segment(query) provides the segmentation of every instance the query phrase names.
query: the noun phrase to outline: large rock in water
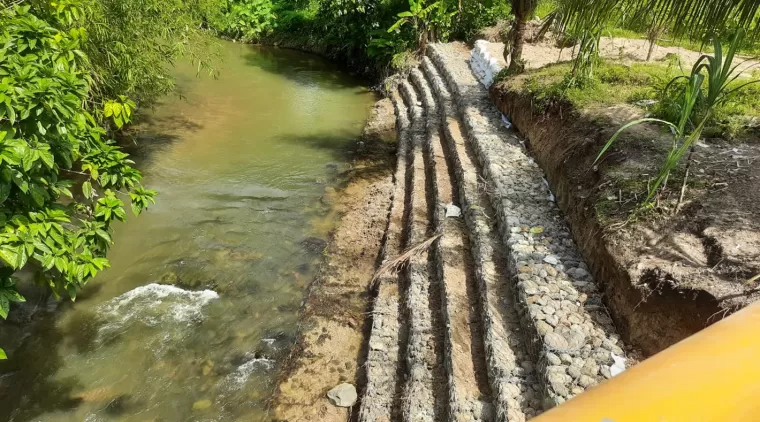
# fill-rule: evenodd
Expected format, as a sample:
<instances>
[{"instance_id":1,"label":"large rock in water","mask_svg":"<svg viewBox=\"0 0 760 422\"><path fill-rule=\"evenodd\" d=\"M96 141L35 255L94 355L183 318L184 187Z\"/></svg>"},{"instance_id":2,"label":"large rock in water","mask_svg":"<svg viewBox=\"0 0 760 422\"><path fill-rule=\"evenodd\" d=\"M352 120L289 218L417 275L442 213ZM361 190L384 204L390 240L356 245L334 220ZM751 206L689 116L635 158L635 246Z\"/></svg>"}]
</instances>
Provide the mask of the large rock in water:
<instances>
[{"instance_id":1,"label":"large rock in water","mask_svg":"<svg viewBox=\"0 0 760 422\"><path fill-rule=\"evenodd\" d=\"M355 403L358 398L356 388L352 384L346 383L342 383L332 389L327 393L327 397L333 405L340 407L351 407Z\"/></svg>"}]
</instances>

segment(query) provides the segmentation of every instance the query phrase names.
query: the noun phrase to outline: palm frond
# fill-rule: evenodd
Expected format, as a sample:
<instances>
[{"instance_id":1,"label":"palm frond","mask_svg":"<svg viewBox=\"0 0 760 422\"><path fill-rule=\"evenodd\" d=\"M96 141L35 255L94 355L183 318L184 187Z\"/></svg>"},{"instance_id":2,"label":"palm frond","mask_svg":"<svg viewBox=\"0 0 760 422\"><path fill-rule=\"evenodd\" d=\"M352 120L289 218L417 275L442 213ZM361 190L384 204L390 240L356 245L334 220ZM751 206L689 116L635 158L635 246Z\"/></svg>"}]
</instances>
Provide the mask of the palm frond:
<instances>
[{"instance_id":1,"label":"palm frond","mask_svg":"<svg viewBox=\"0 0 760 422\"><path fill-rule=\"evenodd\" d=\"M632 4L635 18L640 19L646 16L652 16L655 23L667 25L675 35L705 39L726 29L730 26L749 28L755 20L760 10L760 1L754 0L629 0Z\"/></svg>"},{"instance_id":2,"label":"palm frond","mask_svg":"<svg viewBox=\"0 0 760 422\"><path fill-rule=\"evenodd\" d=\"M390 274L396 272L409 262L414 257L424 252L439 238L444 234L438 233L415 246L408 249L400 255L384 263L375 273L370 283L374 287L376 286L380 278Z\"/></svg>"}]
</instances>

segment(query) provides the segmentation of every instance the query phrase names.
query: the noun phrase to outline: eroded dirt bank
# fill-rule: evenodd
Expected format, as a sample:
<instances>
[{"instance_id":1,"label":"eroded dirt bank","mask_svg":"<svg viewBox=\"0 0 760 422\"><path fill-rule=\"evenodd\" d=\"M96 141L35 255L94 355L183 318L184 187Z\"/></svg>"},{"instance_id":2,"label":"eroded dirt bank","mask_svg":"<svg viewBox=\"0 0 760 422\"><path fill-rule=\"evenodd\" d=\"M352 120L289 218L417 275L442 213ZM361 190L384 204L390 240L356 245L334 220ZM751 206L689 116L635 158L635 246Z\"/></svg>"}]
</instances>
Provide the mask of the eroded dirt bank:
<instances>
[{"instance_id":1,"label":"eroded dirt bank","mask_svg":"<svg viewBox=\"0 0 760 422\"><path fill-rule=\"evenodd\" d=\"M387 221L389 204L393 185L391 171L394 161L396 132L393 106L387 98L376 103L369 119L350 170L345 173L346 185L334 192L327 192L323 200L332 202L335 211L340 215L338 224L331 234L320 271L311 285L303 306L298 341L283 371L269 412L276 421L345 421L349 415L349 409L333 406L325 395L330 389L343 382L361 386L361 365L366 353L363 349L370 298L369 283L374 273Z\"/></svg>"},{"instance_id":2,"label":"eroded dirt bank","mask_svg":"<svg viewBox=\"0 0 760 422\"><path fill-rule=\"evenodd\" d=\"M760 202L757 197L760 187L760 173L752 163L760 157L760 148L753 144L732 144L711 140L697 148L687 198L681 212L674 216L667 210L623 224L646 188L647 178L655 175L669 141L667 135L652 127L628 133L613 151L594 169L593 162L602 146L623 123L643 116L641 111L626 105L594 110L574 110L569 104L555 104L547 109L537 109L532 98L507 83L496 83L490 90L492 100L501 112L509 117L526 139L527 146L545 173L560 208L570 222L574 236L595 277L601 285L617 326L627 338L647 355L655 353L703 328L757 298L759 290L746 280L760 272ZM673 188L673 196L662 199L665 209L678 195ZM683 172L673 176L679 187Z\"/></svg>"}]
</instances>

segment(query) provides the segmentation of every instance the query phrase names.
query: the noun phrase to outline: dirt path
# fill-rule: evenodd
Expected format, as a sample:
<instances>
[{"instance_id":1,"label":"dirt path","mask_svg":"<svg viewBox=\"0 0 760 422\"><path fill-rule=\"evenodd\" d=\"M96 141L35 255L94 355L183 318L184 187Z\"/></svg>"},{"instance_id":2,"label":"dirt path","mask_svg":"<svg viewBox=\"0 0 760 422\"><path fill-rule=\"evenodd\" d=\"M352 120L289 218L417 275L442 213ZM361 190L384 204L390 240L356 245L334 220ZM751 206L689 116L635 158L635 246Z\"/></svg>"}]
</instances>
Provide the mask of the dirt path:
<instances>
[{"instance_id":1,"label":"dirt path","mask_svg":"<svg viewBox=\"0 0 760 422\"><path fill-rule=\"evenodd\" d=\"M603 37L600 42L600 50L602 57L620 60L624 62L645 61L649 50L649 44L647 40L637 39ZM547 39L538 43L528 43L524 45L523 57L526 62L526 67L530 69L542 67L552 63L572 60L573 48L558 49L553 41ZM656 46L651 58L652 61L660 61L665 59L668 54L675 54L681 58L684 68L688 71L693 63L700 57L702 53L679 47ZM760 62L740 57L733 64L740 64L738 68L741 72L751 72L760 68ZM493 57L498 59L502 67L506 64L503 58L504 43L493 43L489 44L489 51Z\"/></svg>"},{"instance_id":2,"label":"dirt path","mask_svg":"<svg viewBox=\"0 0 760 422\"><path fill-rule=\"evenodd\" d=\"M325 261L318 276L312 284L302 313L301 334L283 374L274 399L271 413L277 421L347 421L349 409L333 406L325 395L330 389L343 382L357 385L361 376L360 366L364 356L363 343L369 297L369 283L373 274L387 220L387 213L393 184L390 172L393 157L388 151L390 144L395 138L394 112L390 100L380 100L375 107L360 145L364 156L355 162L348 175L348 185L334 193L327 193L324 201L333 201L335 211L342 215L327 247Z\"/></svg>"}]
</instances>

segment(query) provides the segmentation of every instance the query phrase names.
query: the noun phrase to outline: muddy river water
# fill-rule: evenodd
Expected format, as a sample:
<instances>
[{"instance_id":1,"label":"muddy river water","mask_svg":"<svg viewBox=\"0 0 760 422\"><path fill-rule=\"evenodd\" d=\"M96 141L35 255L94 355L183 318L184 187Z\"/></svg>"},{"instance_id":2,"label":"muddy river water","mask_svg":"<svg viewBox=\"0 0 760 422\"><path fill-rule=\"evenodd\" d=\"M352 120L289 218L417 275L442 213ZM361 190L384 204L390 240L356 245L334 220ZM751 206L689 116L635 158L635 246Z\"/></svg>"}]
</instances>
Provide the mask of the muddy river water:
<instances>
[{"instance_id":1,"label":"muddy river water","mask_svg":"<svg viewBox=\"0 0 760 422\"><path fill-rule=\"evenodd\" d=\"M329 207L320 199L343 168L346 151L354 144L375 97L356 80L316 57L294 51L222 43L219 79L197 77L191 68L177 68L177 91L144 115L137 146L131 149L146 185L161 192L156 207L116 228L110 257L113 266L90 283L73 305L27 291L30 301L12 310L10 320L0 324L0 340L10 359L0 364L0 421L240 421L261 420L277 368L294 341L298 308L318 263L331 222Z\"/></svg>"}]
</instances>

